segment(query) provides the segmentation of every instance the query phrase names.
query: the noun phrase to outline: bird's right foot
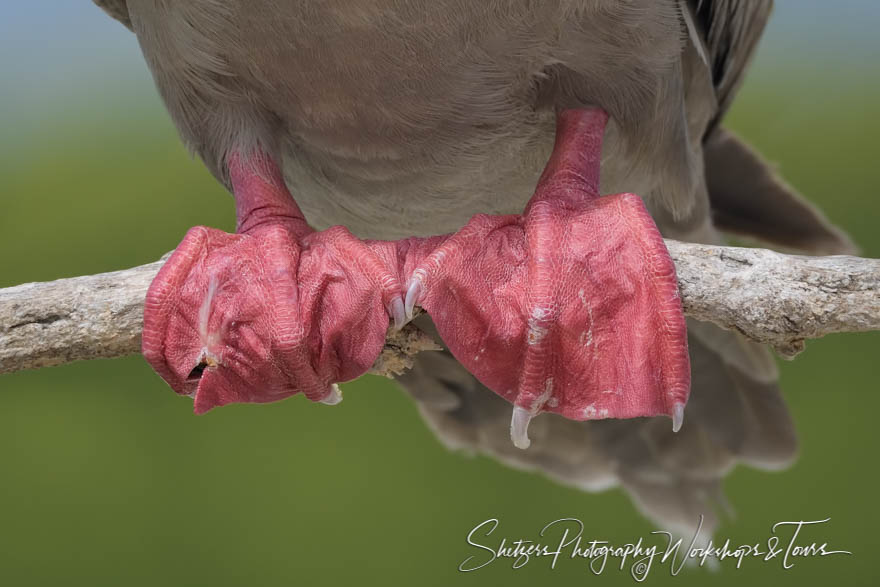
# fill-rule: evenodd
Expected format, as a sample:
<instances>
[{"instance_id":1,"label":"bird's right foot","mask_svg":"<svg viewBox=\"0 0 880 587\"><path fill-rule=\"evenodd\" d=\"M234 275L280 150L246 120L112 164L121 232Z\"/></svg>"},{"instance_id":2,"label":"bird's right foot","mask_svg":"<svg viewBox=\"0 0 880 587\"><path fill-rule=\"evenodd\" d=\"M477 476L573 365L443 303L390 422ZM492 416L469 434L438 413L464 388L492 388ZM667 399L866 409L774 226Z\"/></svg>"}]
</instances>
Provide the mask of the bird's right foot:
<instances>
[{"instance_id":1,"label":"bird's right foot","mask_svg":"<svg viewBox=\"0 0 880 587\"><path fill-rule=\"evenodd\" d=\"M231 156L228 162L237 208L238 229L236 235L205 227L192 228L152 282L146 298L142 347L145 358L176 392L194 397L195 413L203 413L214 407L235 402L271 402L302 392L311 400L332 404L342 400L336 383L358 377L372 365L382 349L390 316L400 327L404 314L394 243L360 241L341 226L318 232L309 227L285 185L275 164L265 156L249 157Z\"/></svg>"}]
</instances>

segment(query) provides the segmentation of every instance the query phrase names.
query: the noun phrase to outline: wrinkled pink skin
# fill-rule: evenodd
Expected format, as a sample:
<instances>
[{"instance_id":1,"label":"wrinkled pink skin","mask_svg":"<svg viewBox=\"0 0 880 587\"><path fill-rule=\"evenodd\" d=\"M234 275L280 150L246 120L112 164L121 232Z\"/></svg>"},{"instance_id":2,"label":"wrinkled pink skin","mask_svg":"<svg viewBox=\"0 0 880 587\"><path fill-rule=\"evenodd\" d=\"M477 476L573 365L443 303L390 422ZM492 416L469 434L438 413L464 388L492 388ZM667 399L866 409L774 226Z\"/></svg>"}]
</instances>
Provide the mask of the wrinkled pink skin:
<instances>
[{"instance_id":1,"label":"wrinkled pink skin","mask_svg":"<svg viewBox=\"0 0 880 587\"><path fill-rule=\"evenodd\" d=\"M668 415L688 400L690 376L685 327L673 265L658 230L639 197L631 194L598 197L599 159L607 115L598 110L570 110L559 113L555 150L523 215L497 216L477 215L455 235L388 241L359 241L341 226L318 232L310 229L273 163L265 157L230 156L228 163L237 206L237 235L205 227L192 228L150 286L145 307L143 353L155 370L180 394L194 395L196 414L233 402L270 402L301 392L313 401L332 400L331 384L360 377L372 364L382 349L392 307L402 301L409 284L453 355L486 386L532 415L545 410L576 420Z\"/></svg>"}]
</instances>

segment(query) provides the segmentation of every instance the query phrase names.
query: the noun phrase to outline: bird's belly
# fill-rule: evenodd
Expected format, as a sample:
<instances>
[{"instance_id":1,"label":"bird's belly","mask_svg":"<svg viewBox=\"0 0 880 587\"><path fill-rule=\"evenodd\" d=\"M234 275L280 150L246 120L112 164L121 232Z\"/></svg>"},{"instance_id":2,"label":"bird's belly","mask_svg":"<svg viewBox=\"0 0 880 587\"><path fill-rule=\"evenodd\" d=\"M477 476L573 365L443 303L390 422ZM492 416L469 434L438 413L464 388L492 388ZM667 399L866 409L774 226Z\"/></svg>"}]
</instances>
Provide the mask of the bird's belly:
<instances>
[{"instance_id":1,"label":"bird's belly","mask_svg":"<svg viewBox=\"0 0 880 587\"><path fill-rule=\"evenodd\" d=\"M388 238L445 233L459 229L475 213L515 213L522 209L552 148L554 121L552 103L540 103L536 78L552 59L550 46L524 55L491 46L504 41L510 31L534 28L537 14L527 3L512 2L510 9L499 14L483 8L455 11L450 2L418 3L418 11L405 16L405 2L364 2L356 9L330 2L314 6L315 14L287 14L280 26L289 32L289 42L266 44L258 40L269 24L255 19L240 32L248 50L249 67L260 64L249 83L257 89L260 99L282 122L281 163L289 187L312 224L319 228L341 223L361 237Z\"/></svg>"},{"instance_id":2,"label":"bird's belly","mask_svg":"<svg viewBox=\"0 0 880 587\"><path fill-rule=\"evenodd\" d=\"M657 129L655 122L669 120L663 109L681 112L681 103L655 104L654 88L673 73L680 46L678 8L674 0L637 0L638 11L627 3L569 0L486 2L383 0L276 3L265 0L194 0L184 3L128 0L133 24L159 87L184 139L220 177L226 152L262 146L273 151L295 196L315 227L344 223L359 235L381 238L455 231L474 213L512 213L521 211L552 148L555 109L600 105L630 133L636 127L649 138L651 148L640 148L641 162L628 157L610 157L624 170L658 168L646 154L679 152L684 143L668 145L659 140L678 135ZM644 192L638 182L631 182L622 189ZM635 47L622 54L619 46Z\"/></svg>"},{"instance_id":3,"label":"bird's belly","mask_svg":"<svg viewBox=\"0 0 880 587\"><path fill-rule=\"evenodd\" d=\"M394 239L456 232L475 214L514 214L522 212L532 193L554 145L555 113L546 113L522 119L496 130L476 128L460 132L454 141L428 140L432 150L425 158L415 151L402 150L392 158L371 158L364 160L339 154L332 156L321 150L310 151L298 143L288 143L282 157L285 180L312 225L319 229L342 224L362 238ZM647 194L656 179L630 168L625 158L618 157L621 143L614 123L608 127L603 147L601 193L629 192Z\"/></svg>"},{"instance_id":4,"label":"bird's belly","mask_svg":"<svg viewBox=\"0 0 880 587\"><path fill-rule=\"evenodd\" d=\"M321 228L341 223L363 238L401 238L415 235L422 236L456 231L473 215L479 213L504 214L520 212L530 196L553 145L553 120L551 116L492 132L478 131L460 134L456 142L429 141L431 152L421 153L403 150L394 157L363 160L310 152L299 146L288 147L283 158L283 168L287 183L311 223Z\"/></svg>"},{"instance_id":5,"label":"bird's belly","mask_svg":"<svg viewBox=\"0 0 880 587\"><path fill-rule=\"evenodd\" d=\"M618 28L623 36L633 33L620 25L625 10L615 5L609 12L585 1L535 3L523 1L505 3L409 2L371 0L363 3L292 3L283 12L262 7L268 3L232 3L243 7L237 14L236 44L248 49L231 55L230 69L238 72L256 102L270 112L280 131L280 157L286 180L309 219L317 228L341 223L362 237L390 238L455 231L475 213L519 213L530 196L553 145L555 108L619 102L601 93L599 80L608 74L623 81L609 93L642 94L635 89L655 82L650 76L617 75L608 63L623 72L652 71L654 54L677 51L677 42L667 43L668 27L677 27L677 17L649 2L640 14L642 35L658 39L652 52L619 64L609 46L593 43L600 31Z\"/></svg>"}]
</instances>

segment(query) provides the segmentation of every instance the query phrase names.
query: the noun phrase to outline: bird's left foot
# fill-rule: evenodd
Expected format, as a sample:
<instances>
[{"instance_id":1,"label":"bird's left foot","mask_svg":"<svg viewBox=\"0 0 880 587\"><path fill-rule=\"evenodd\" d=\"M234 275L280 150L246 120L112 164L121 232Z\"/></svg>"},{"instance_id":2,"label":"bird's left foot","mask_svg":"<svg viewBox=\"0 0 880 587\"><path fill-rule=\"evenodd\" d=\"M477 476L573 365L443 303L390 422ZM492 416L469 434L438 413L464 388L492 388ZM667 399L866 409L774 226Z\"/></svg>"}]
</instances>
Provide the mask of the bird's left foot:
<instances>
[{"instance_id":1,"label":"bird's left foot","mask_svg":"<svg viewBox=\"0 0 880 587\"><path fill-rule=\"evenodd\" d=\"M515 405L510 429L514 444L523 449L529 445L527 428L530 418L544 410L577 420L664 415L672 416L674 430L680 428L691 382L686 332L673 263L657 228L639 196L628 194L598 197L600 150L607 116L600 110L572 110L559 113L555 150L523 215L515 216L475 216L462 230L445 240L415 268L407 285L406 311L417 305L427 309L446 345L459 361L488 387Z\"/></svg>"}]
</instances>

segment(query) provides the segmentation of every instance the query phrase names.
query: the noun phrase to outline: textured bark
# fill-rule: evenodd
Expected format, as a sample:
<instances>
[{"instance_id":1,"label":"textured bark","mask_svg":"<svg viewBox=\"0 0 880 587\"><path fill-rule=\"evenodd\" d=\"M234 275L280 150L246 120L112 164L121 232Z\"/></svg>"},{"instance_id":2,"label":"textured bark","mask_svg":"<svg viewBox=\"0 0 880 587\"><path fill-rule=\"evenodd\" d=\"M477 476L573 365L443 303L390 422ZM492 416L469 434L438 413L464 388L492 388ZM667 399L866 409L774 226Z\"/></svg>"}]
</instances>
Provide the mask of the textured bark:
<instances>
[{"instance_id":1,"label":"textured bark","mask_svg":"<svg viewBox=\"0 0 880 587\"><path fill-rule=\"evenodd\" d=\"M784 357L791 358L803 349L805 339L820 337L830 333L880 330L880 260L845 256L813 257L785 255L768 250L704 245L666 240L666 244L676 266L682 302L686 315L741 332L753 340L771 345ZM57 365L77 360L123 356L139 352L144 298L148 287L164 261L120 271L0 289L0 373ZM416 353L437 348L430 339L411 326L398 333L389 331L386 347L370 372L390 377L408 367Z\"/></svg>"},{"instance_id":2,"label":"textured bark","mask_svg":"<svg viewBox=\"0 0 880 587\"><path fill-rule=\"evenodd\" d=\"M684 312L695 319L713 322L724 328L738 331L756 341L769 344L783 357L792 358L804 349L806 339L818 338L830 333L880 330L880 260L846 256L815 257L787 255L764 249L712 246L666 240L667 247L675 263Z\"/></svg>"}]
</instances>

